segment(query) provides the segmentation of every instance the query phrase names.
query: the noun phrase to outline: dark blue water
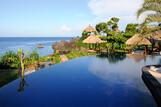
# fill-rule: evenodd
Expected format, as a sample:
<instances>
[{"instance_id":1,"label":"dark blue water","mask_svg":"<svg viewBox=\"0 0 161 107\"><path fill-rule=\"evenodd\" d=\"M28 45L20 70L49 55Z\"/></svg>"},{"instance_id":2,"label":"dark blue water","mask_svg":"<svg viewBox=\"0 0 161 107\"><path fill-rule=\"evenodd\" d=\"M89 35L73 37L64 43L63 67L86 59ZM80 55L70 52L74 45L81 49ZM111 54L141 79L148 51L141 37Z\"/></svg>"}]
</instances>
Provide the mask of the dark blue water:
<instances>
[{"instance_id":1,"label":"dark blue water","mask_svg":"<svg viewBox=\"0 0 161 107\"><path fill-rule=\"evenodd\" d=\"M27 53L29 53L34 50L38 51L41 56L43 56L48 55L53 53L53 50L51 46L53 43L61 40L69 40L72 38L64 37L0 37L0 55L2 55L7 51L11 50L17 52L17 50L21 48ZM44 46L45 47L40 49L38 48L37 47L38 43L39 44L43 44Z\"/></svg>"},{"instance_id":2,"label":"dark blue water","mask_svg":"<svg viewBox=\"0 0 161 107\"><path fill-rule=\"evenodd\" d=\"M157 64L161 57L159 56L153 57L149 56L146 58L138 60L124 56L111 57L111 56L106 57L102 58L93 56L94 57L87 57L79 58L60 64L49 67L41 70L28 76L25 78L26 84L23 91L19 92L17 90L19 89L20 79L16 80L13 82L5 86L0 89L0 106L3 107L157 107L157 106L151 94L145 85L141 77L142 74L141 69L144 65L151 64Z\"/></svg>"}]
</instances>

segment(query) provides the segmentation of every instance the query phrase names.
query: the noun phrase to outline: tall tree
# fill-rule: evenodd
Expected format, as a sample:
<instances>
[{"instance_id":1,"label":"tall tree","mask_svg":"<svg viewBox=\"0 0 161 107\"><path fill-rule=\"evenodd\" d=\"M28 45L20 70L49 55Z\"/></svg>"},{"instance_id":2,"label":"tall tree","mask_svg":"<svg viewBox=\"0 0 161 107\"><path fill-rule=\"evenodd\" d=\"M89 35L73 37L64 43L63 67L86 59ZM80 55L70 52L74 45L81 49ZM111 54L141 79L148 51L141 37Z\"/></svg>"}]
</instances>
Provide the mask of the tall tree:
<instances>
[{"instance_id":1,"label":"tall tree","mask_svg":"<svg viewBox=\"0 0 161 107\"><path fill-rule=\"evenodd\" d=\"M131 24L127 24L124 35L126 38L129 38L133 36L137 31L138 24L129 23Z\"/></svg>"},{"instance_id":2,"label":"tall tree","mask_svg":"<svg viewBox=\"0 0 161 107\"><path fill-rule=\"evenodd\" d=\"M145 22L151 23L152 22L156 22L160 23L161 21L161 0L144 0L144 2L142 6L138 11L137 14L138 19L140 15L146 12L150 11L154 12L149 14L148 14L145 20Z\"/></svg>"},{"instance_id":3,"label":"tall tree","mask_svg":"<svg viewBox=\"0 0 161 107\"><path fill-rule=\"evenodd\" d=\"M118 28L118 26L119 18L113 17L107 22L108 27L112 30L115 31L119 31Z\"/></svg>"},{"instance_id":4,"label":"tall tree","mask_svg":"<svg viewBox=\"0 0 161 107\"><path fill-rule=\"evenodd\" d=\"M96 29L99 34L104 35L104 34L107 35L106 32L108 32L109 29L108 28L107 24L105 22L101 22L103 23L100 23L96 25Z\"/></svg>"}]
</instances>

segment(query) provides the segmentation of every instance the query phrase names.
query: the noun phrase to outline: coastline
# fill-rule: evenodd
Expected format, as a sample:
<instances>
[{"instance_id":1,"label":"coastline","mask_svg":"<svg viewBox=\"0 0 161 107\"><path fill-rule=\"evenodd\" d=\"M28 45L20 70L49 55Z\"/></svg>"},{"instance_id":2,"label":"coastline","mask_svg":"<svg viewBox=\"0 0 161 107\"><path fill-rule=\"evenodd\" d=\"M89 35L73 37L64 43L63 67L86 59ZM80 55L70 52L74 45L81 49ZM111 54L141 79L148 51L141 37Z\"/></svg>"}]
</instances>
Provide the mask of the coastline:
<instances>
[{"instance_id":1,"label":"coastline","mask_svg":"<svg viewBox=\"0 0 161 107\"><path fill-rule=\"evenodd\" d=\"M48 54L52 54L53 52L52 48L51 47L52 44L58 41L65 40L69 40L73 37L0 37L0 55L4 55L5 53L6 52L10 50L11 51L17 52L19 48L21 48L25 50L27 54L28 53L32 51L35 50L37 50L39 52L40 56L47 56ZM43 44L44 46L45 47L40 49L38 48L37 47L38 43L39 44Z\"/></svg>"}]
</instances>

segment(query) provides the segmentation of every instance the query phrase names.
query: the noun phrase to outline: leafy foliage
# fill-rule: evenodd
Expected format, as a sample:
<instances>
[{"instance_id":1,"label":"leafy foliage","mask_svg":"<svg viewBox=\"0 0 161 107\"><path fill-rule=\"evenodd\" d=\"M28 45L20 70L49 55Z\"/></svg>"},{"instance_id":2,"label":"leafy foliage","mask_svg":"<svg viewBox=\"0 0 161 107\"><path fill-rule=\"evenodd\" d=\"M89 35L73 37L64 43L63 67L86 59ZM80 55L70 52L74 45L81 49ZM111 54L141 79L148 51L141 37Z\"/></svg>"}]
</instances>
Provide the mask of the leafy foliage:
<instances>
[{"instance_id":1,"label":"leafy foliage","mask_svg":"<svg viewBox=\"0 0 161 107\"><path fill-rule=\"evenodd\" d=\"M0 62L0 66L1 64L0 68L18 68L19 62L20 62L19 59L18 55L13 51L10 51L6 52L2 57L1 55Z\"/></svg>"},{"instance_id":2,"label":"leafy foliage","mask_svg":"<svg viewBox=\"0 0 161 107\"><path fill-rule=\"evenodd\" d=\"M100 23L96 25L96 29L98 33L104 35L104 34L107 35L106 33L109 31L107 24L108 23L103 22L101 23Z\"/></svg>"},{"instance_id":3,"label":"leafy foliage","mask_svg":"<svg viewBox=\"0 0 161 107\"><path fill-rule=\"evenodd\" d=\"M127 24L124 35L126 38L130 38L131 37L136 33L137 33L138 29L137 30L138 24L134 24L130 23L131 24Z\"/></svg>"},{"instance_id":4,"label":"leafy foliage","mask_svg":"<svg viewBox=\"0 0 161 107\"><path fill-rule=\"evenodd\" d=\"M83 40L87 38L90 34L92 32L88 32L84 31L83 30L81 39Z\"/></svg>"},{"instance_id":5,"label":"leafy foliage","mask_svg":"<svg viewBox=\"0 0 161 107\"><path fill-rule=\"evenodd\" d=\"M118 25L119 19L120 18L112 17L107 23L108 26L111 30L116 31L118 29Z\"/></svg>"},{"instance_id":6,"label":"leafy foliage","mask_svg":"<svg viewBox=\"0 0 161 107\"><path fill-rule=\"evenodd\" d=\"M18 51L18 53L16 53L13 51L10 51L6 52L2 57L1 55L0 62L0 68L12 69L13 68L17 69L19 67L20 63L20 57L19 56L21 55L21 51ZM32 64L33 64L39 61L39 55L37 51L35 49L34 51L30 53L30 54L25 56L23 60L25 66Z\"/></svg>"}]
</instances>

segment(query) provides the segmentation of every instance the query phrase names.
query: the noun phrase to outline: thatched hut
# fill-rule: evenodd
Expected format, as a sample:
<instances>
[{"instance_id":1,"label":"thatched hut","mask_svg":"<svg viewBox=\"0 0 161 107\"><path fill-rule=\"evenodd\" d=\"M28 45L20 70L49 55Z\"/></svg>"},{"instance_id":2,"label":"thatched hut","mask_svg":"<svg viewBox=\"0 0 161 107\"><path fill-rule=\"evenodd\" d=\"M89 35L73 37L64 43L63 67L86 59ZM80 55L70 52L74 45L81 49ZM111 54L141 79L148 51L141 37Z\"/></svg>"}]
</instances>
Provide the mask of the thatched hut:
<instances>
[{"instance_id":1,"label":"thatched hut","mask_svg":"<svg viewBox=\"0 0 161 107\"><path fill-rule=\"evenodd\" d=\"M93 32L96 32L96 29L94 28L90 25L84 29L84 32L91 32L89 33Z\"/></svg>"},{"instance_id":2,"label":"thatched hut","mask_svg":"<svg viewBox=\"0 0 161 107\"><path fill-rule=\"evenodd\" d=\"M106 41L102 41L100 38L93 34L92 33L89 37L84 40L83 39L83 43L90 44L89 46L94 45L95 47L94 46L95 50L97 47L95 46L101 44L99 43L104 43ZM92 46L92 48L93 48L93 47Z\"/></svg>"},{"instance_id":3,"label":"thatched hut","mask_svg":"<svg viewBox=\"0 0 161 107\"><path fill-rule=\"evenodd\" d=\"M141 34L136 34L125 42L127 43L125 44L130 45L151 45L150 41L147 39L141 36L139 35Z\"/></svg>"},{"instance_id":4,"label":"thatched hut","mask_svg":"<svg viewBox=\"0 0 161 107\"><path fill-rule=\"evenodd\" d=\"M97 32L95 28L90 25L83 30L81 39L83 40L90 36L92 34L96 34L96 32Z\"/></svg>"},{"instance_id":5,"label":"thatched hut","mask_svg":"<svg viewBox=\"0 0 161 107\"><path fill-rule=\"evenodd\" d=\"M140 34L135 34L135 35L126 41L126 45L136 46L140 46L141 45L145 46L145 54L147 51L147 46L152 44L151 43L148 39L147 39L144 37L140 36Z\"/></svg>"},{"instance_id":6,"label":"thatched hut","mask_svg":"<svg viewBox=\"0 0 161 107\"><path fill-rule=\"evenodd\" d=\"M106 41L102 41L100 38L93 34L92 33L89 37L84 40L83 39L83 43L92 44L100 43L104 43Z\"/></svg>"}]
</instances>

